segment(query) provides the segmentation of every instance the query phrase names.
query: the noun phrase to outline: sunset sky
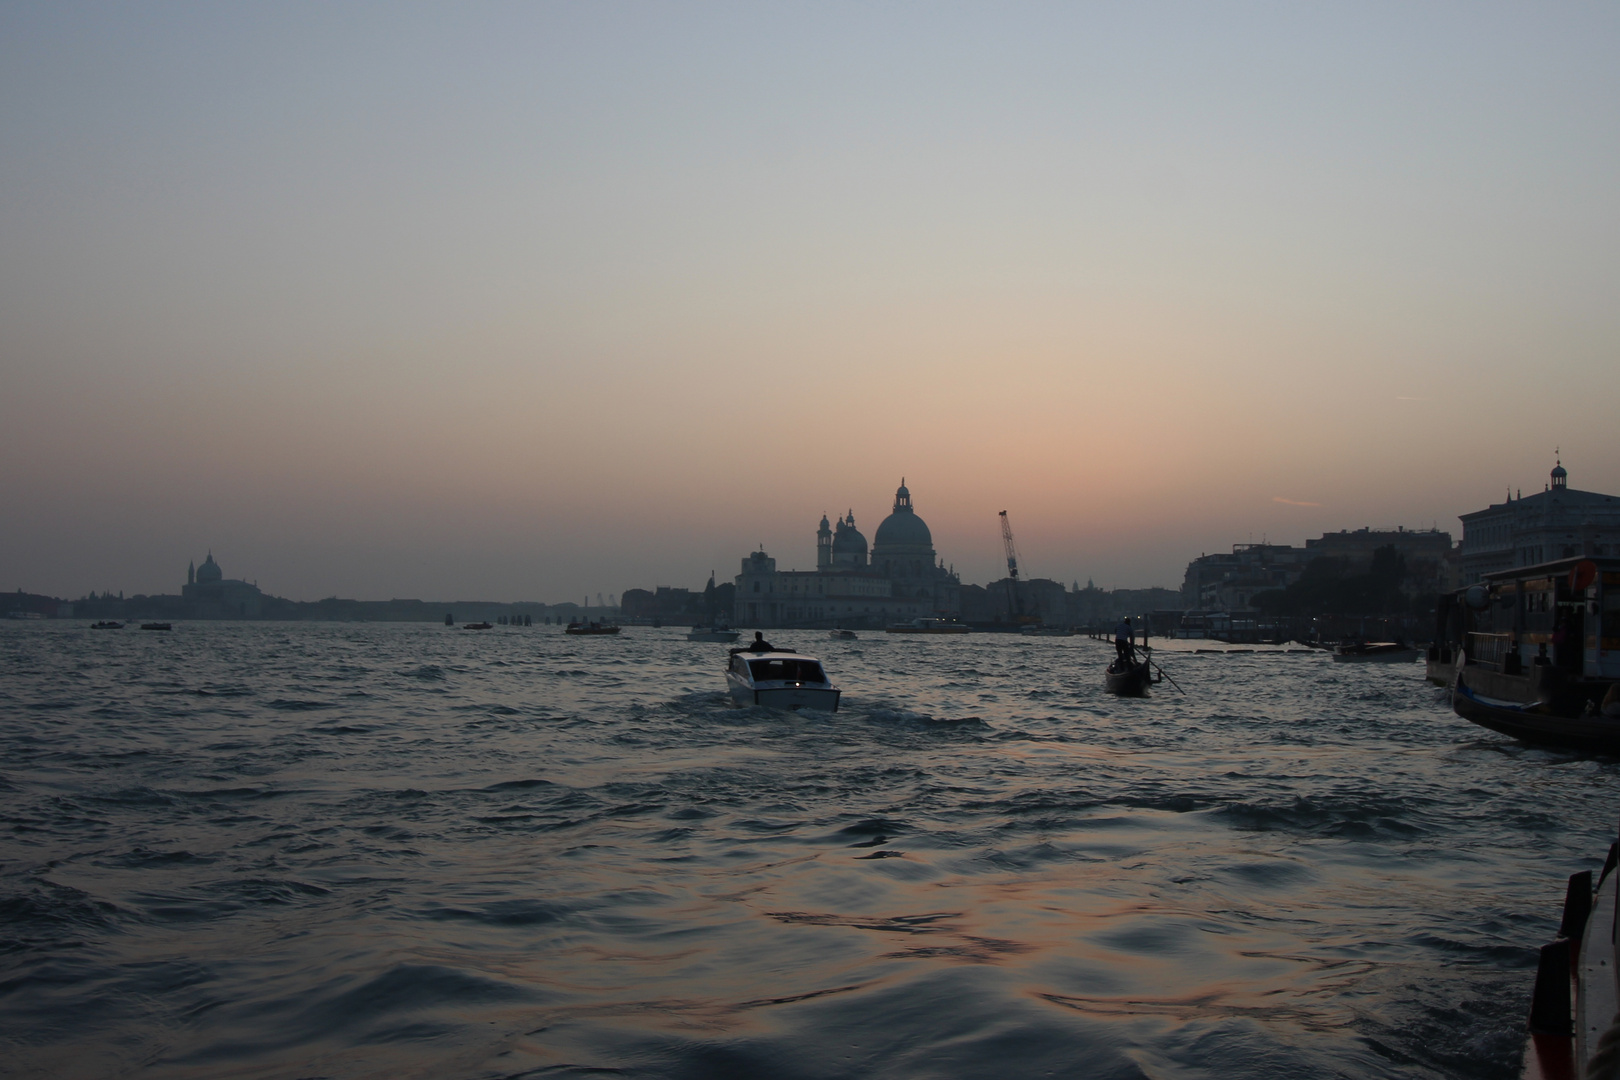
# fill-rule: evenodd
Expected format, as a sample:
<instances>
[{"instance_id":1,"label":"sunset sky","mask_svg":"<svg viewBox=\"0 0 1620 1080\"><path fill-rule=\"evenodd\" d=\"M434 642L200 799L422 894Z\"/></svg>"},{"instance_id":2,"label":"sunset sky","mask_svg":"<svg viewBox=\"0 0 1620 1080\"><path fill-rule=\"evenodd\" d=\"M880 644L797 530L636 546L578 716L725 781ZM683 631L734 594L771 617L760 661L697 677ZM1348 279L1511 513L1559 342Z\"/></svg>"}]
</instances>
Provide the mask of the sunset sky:
<instances>
[{"instance_id":1,"label":"sunset sky","mask_svg":"<svg viewBox=\"0 0 1620 1080\"><path fill-rule=\"evenodd\" d=\"M87 591L174 592L205 552L274 595L562 600L729 576L761 541L784 569L813 567L816 521L851 509L869 539L904 475L941 556L973 583L1002 576L997 511L1009 511L1029 574L1113 586L1178 585L1188 559L1253 539L1295 543L1343 527L1460 527L1455 516L1544 483L1557 447L1577 489L1620 491L1620 4L1377 4L41 4L6 2L0 18L0 587L76 597Z\"/></svg>"}]
</instances>

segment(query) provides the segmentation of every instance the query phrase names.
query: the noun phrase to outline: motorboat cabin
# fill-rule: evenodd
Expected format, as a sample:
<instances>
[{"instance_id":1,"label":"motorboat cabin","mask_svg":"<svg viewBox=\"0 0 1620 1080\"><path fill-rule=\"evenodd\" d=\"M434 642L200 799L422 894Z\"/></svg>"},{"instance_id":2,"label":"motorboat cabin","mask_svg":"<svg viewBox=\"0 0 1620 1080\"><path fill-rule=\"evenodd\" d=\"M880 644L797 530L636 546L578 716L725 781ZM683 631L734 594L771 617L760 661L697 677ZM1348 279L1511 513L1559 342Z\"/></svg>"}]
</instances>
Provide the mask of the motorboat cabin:
<instances>
[{"instance_id":1,"label":"motorboat cabin","mask_svg":"<svg viewBox=\"0 0 1620 1080\"><path fill-rule=\"evenodd\" d=\"M832 712L837 710L842 691L832 685L818 659L789 651L753 651L745 649L732 649L726 675L729 692L735 703L744 706L754 705L786 710L811 709Z\"/></svg>"}]
</instances>

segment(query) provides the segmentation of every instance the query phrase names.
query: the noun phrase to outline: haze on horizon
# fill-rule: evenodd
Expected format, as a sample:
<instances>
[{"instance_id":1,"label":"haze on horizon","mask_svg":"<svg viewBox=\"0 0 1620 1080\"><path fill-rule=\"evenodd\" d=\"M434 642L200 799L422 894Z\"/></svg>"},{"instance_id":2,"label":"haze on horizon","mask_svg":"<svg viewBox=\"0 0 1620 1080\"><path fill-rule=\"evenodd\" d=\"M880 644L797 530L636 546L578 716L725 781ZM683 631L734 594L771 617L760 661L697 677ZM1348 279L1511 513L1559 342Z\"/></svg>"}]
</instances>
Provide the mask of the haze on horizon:
<instances>
[{"instance_id":1,"label":"haze on horizon","mask_svg":"<svg viewBox=\"0 0 1620 1080\"><path fill-rule=\"evenodd\" d=\"M815 522L851 508L869 537L904 475L941 555L973 583L1002 576L996 511L1009 510L1029 574L1112 586L1177 585L1188 558L1262 536L1284 542L1361 525L1458 528L1455 516L1543 483L1557 445L1576 488L1620 493L1620 8L1602 4L860 5L627 4L9 5L0 16L0 586L76 597L91 589L171 593L206 552L275 595L563 600L660 584L699 586L762 542L783 568L812 566Z\"/></svg>"}]
</instances>

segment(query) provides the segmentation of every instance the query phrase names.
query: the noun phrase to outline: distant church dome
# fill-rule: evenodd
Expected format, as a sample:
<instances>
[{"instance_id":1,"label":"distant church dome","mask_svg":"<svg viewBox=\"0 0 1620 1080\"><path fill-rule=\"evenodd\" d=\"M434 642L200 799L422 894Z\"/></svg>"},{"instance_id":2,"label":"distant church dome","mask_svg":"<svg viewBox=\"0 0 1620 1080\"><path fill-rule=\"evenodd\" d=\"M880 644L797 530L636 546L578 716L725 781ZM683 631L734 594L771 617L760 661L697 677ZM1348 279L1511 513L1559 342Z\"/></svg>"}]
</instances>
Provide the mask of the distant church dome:
<instances>
[{"instance_id":1,"label":"distant church dome","mask_svg":"<svg viewBox=\"0 0 1620 1080\"><path fill-rule=\"evenodd\" d=\"M1561 464L1561 459L1556 459L1555 467L1551 472L1551 484L1554 489L1567 488L1567 471Z\"/></svg>"},{"instance_id":2,"label":"distant church dome","mask_svg":"<svg viewBox=\"0 0 1620 1080\"><path fill-rule=\"evenodd\" d=\"M201 584L215 583L223 580L222 568L216 563L210 551L204 564L196 569L196 583Z\"/></svg>"},{"instance_id":3,"label":"distant church dome","mask_svg":"<svg viewBox=\"0 0 1620 1080\"><path fill-rule=\"evenodd\" d=\"M892 513L880 525L874 537L874 555L886 548L913 548L928 549L928 553L932 555L932 542L931 533L925 522L917 515L912 507L909 491L903 480L897 491Z\"/></svg>"},{"instance_id":4,"label":"distant church dome","mask_svg":"<svg viewBox=\"0 0 1620 1080\"><path fill-rule=\"evenodd\" d=\"M855 526L852 510L846 518L838 521L832 544L832 550L835 557L841 555L854 555L859 557L863 564L868 552L868 543L865 537Z\"/></svg>"}]
</instances>

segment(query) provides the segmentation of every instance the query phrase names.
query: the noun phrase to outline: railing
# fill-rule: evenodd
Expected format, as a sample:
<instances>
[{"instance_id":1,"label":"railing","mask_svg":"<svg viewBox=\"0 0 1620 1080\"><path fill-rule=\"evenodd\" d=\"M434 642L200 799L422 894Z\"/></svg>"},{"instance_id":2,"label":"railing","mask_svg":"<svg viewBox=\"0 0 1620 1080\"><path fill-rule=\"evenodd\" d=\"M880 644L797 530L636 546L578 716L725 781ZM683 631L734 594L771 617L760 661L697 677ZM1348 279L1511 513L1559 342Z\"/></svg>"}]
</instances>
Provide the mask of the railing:
<instances>
[{"instance_id":1,"label":"railing","mask_svg":"<svg viewBox=\"0 0 1620 1080\"><path fill-rule=\"evenodd\" d=\"M1512 635L1504 633L1485 633L1471 632L1467 634L1468 640L1467 650L1470 660L1476 663L1487 664L1501 671L1505 658L1512 653Z\"/></svg>"}]
</instances>

